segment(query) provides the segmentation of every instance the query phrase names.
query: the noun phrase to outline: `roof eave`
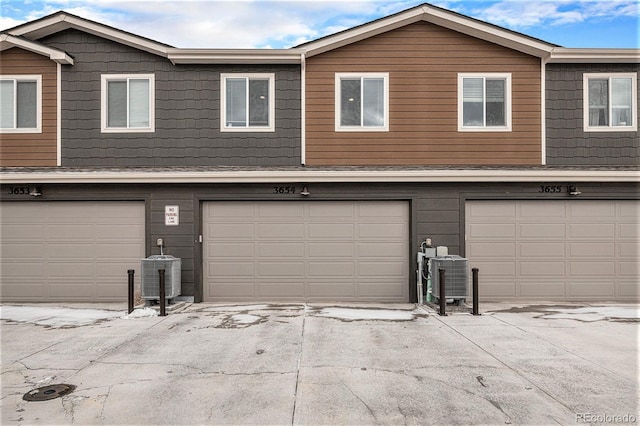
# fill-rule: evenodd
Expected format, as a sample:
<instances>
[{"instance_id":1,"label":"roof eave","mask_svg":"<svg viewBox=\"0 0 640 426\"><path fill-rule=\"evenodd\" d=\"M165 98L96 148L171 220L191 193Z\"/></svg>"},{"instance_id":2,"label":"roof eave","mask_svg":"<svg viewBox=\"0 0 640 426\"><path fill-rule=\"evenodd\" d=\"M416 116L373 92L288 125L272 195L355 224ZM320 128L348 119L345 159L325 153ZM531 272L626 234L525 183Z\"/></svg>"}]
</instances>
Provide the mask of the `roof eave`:
<instances>
[{"instance_id":1,"label":"roof eave","mask_svg":"<svg viewBox=\"0 0 640 426\"><path fill-rule=\"evenodd\" d=\"M174 64L300 64L302 60L302 55L304 51L300 49L275 49L271 50L265 49L187 49L171 48L167 50L167 58Z\"/></svg>"},{"instance_id":2,"label":"roof eave","mask_svg":"<svg viewBox=\"0 0 640 426\"><path fill-rule=\"evenodd\" d=\"M57 63L69 65L73 65L74 63L73 58L65 52L57 49L52 48L18 37L13 36L9 34L0 34L0 51L15 47L22 49L44 56Z\"/></svg>"},{"instance_id":3,"label":"roof eave","mask_svg":"<svg viewBox=\"0 0 640 426\"><path fill-rule=\"evenodd\" d=\"M592 170L580 171L574 170L443 170L336 171L332 170L296 170L292 171L274 170L211 171L151 172L68 171L64 172L39 172L31 170L27 172L0 172L0 181L4 184L33 183L44 184L69 184L73 183L110 184L158 183L167 184L190 183L237 183L244 184L300 182L311 183L365 182L374 183L443 182L536 182L545 181L568 182L640 182L640 171Z\"/></svg>"},{"instance_id":4,"label":"roof eave","mask_svg":"<svg viewBox=\"0 0 640 426\"><path fill-rule=\"evenodd\" d=\"M10 33L17 36L22 36L34 40L40 39L49 35L68 29L76 29L104 38L136 48L160 56L166 57L169 46L116 29L65 13L58 13L42 19L16 27L10 30Z\"/></svg>"},{"instance_id":5,"label":"roof eave","mask_svg":"<svg viewBox=\"0 0 640 426\"><path fill-rule=\"evenodd\" d=\"M640 49L622 49L600 48L554 48L549 59L548 63L640 63Z\"/></svg>"},{"instance_id":6,"label":"roof eave","mask_svg":"<svg viewBox=\"0 0 640 426\"><path fill-rule=\"evenodd\" d=\"M548 57L554 46L550 44L523 36L476 20L435 7L424 5L392 16L357 27L301 46L307 53L308 57L314 56L335 49L417 22L424 21L458 32L531 55L539 57Z\"/></svg>"}]
</instances>

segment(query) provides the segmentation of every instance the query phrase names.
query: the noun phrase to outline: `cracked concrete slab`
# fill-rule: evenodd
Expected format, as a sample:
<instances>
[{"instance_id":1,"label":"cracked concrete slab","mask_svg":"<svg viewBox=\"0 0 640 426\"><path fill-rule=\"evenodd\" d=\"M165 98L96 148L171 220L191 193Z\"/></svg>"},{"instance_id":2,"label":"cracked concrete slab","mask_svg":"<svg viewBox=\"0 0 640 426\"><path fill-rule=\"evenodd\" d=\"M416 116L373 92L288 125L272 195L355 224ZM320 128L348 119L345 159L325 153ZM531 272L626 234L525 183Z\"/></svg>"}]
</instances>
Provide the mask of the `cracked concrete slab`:
<instances>
[{"instance_id":1,"label":"cracked concrete slab","mask_svg":"<svg viewBox=\"0 0 640 426\"><path fill-rule=\"evenodd\" d=\"M0 411L2 425L61 424L439 424L574 424L580 414L627 415L638 417L638 322L588 321L543 317L534 309L499 309L477 317L461 312L441 318L427 309L410 304L390 305L255 304L251 305L194 304L168 316L127 319L117 318L68 329L5 321L1 323L2 363ZM50 401L26 402L21 395L38 386L65 382L77 386L73 393Z\"/></svg>"}]
</instances>

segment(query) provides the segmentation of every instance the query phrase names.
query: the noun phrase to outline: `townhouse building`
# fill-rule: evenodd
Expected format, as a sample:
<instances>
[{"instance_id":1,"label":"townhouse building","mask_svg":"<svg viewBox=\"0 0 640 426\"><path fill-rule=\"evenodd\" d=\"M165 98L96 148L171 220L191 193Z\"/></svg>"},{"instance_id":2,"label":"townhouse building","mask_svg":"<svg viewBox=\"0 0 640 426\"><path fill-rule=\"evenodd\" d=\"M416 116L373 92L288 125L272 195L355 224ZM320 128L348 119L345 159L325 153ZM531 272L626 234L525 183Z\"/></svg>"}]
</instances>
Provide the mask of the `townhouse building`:
<instances>
[{"instance_id":1,"label":"townhouse building","mask_svg":"<svg viewBox=\"0 0 640 426\"><path fill-rule=\"evenodd\" d=\"M0 34L0 74L2 95L0 161L1 301L109 301L126 299L127 270L136 269L139 289L140 260L161 251L182 258L181 292L198 302L311 301L413 302L417 300L416 252L426 238L469 260L481 273L480 295L483 300L639 301L639 148L638 117L640 53L637 49L575 49L564 48L427 4L289 49L179 49L61 11Z\"/></svg>"}]
</instances>

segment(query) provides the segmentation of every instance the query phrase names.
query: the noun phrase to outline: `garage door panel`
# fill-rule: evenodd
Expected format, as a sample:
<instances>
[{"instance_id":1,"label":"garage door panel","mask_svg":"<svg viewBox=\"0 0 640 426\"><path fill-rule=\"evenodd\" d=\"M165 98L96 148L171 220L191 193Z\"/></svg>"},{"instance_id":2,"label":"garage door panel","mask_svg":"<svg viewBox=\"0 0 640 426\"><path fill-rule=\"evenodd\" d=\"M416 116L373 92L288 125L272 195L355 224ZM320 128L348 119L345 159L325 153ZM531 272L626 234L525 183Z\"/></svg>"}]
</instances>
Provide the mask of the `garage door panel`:
<instances>
[{"instance_id":1,"label":"garage door panel","mask_svg":"<svg viewBox=\"0 0 640 426\"><path fill-rule=\"evenodd\" d=\"M609 257L615 255L615 244L612 242L600 242L588 241L590 242L572 243L567 243L568 251L568 255L573 258L577 258L592 257L592 258Z\"/></svg>"},{"instance_id":2,"label":"garage door panel","mask_svg":"<svg viewBox=\"0 0 640 426\"><path fill-rule=\"evenodd\" d=\"M615 203L604 203L596 201L581 201L578 203L572 203L568 204L568 218L571 220L586 220L590 221L594 219L594 217L603 222L610 222L616 218L616 207Z\"/></svg>"},{"instance_id":3,"label":"garage door panel","mask_svg":"<svg viewBox=\"0 0 640 426\"><path fill-rule=\"evenodd\" d=\"M625 282L624 281L617 284L617 290L618 294L625 297L634 298L640 298L640 287L637 281L633 281Z\"/></svg>"},{"instance_id":4,"label":"garage door panel","mask_svg":"<svg viewBox=\"0 0 640 426\"><path fill-rule=\"evenodd\" d=\"M313 223L308 225L308 235L310 238L325 239L329 239L333 240L338 239L349 240L353 240L355 235L355 225L352 223L335 223L331 224L319 223Z\"/></svg>"},{"instance_id":5,"label":"garage door panel","mask_svg":"<svg viewBox=\"0 0 640 426\"><path fill-rule=\"evenodd\" d=\"M564 281L552 282L547 282L541 283L537 281L529 282L524 280L520 282L519 289L519 296L524 297L537 299L540 298L564 298L566 291L566 284Z\"/></svg>"},{"instance_id":6,"label":"garage door panel","mask_svg":"<svg viewBox=\"0 0 640 426\"><path fill-rule=\"evenodd\" d=\"M401 284L396 284L395 286L391 286L386 282L377 282L367 281L358 285L358 295L361 297L365 297L373 299L377 298L384 299L392 297L402 290Z\"/></svg>"},{"instance_id":7,"label":"garage door panel","mask_svg":"<svg viewBox=\"0 0 640 426\"><path fill-rule=\"evenodd\" d=\"M565 254L565 243L556 241L538 242L522 241L518 244L513 243L518 249L517 253L521 258L552 259L559 257L564 258ZM516 251L514 250L512 257L515 257Z\"/></svg>"},{"instance_id":8,"label":"garage door panel","mask_svg":"<svg viewBox=\"0 0 640 426\"><path fill-rule=\"evenodd\" d=\"M89 224L83 225L71 223L67 224L61 224L57 223L47 225L45 233L48 240L67 241L71 242L78 241L86 241L91 242L95 239L93 225Z\"/></svg>"},{"instance_id":9,"label":"garage door panel","mask_svg":"<svg viewBox=\"0 0 640 426\"><path fill-rule=\"evenodd\" d=\"M315 277L324 277L351 278L355 277L356 266L353 261L329 261L319 262L311 260L307 263L309 267L308 272L309 276L312 280Z\"/></svg>"},{"instance_id":10,"label":"garage door panel","mask_svg":"<svg viewBox=\"0 0 640 426\"><path fill-rule=\"evenodd\" d=\"M615 231L616 227L615 224L597 223L586 223L582 224L570 223L568 226L570 238L577 238L593 240L594 239L603 238L610 239L615 238Z\"/></svg>"},{"instance_id":11,"label":"garage door panel","mask_svg":"<svg viewBox=\"0 0 640 426\"><path fill-rule=\"evenodd\" d=\"M607 279L612 279L615 275L615 261L591 261L572 261L568 262L569 268L568 272L571 277L601 277Z\"/></svg>"},{"instance_id":12,"label":"garage door panel","mask_svg":"<svg viewBox=\"0 0 640 426\"><path fill-rule=\"evenodd\" d=\"M254 240L254 230L253 226L247 226L247 224L241 223L224 223L226 224L213 225L209 226L205 235L205 237L214 242L218 239L230 238L231 239L237 239Z\"/></svg>"},{"instance_id":13,"label":"garage door panel","mask_svg":"<svg viewBox=\"0 0 640 426\"><path fill-rule=\"evenodd\" d=\"M337 297L344 300L351 299L355 299L356 295L355 292L355 288L351 280L342 282L337 280L329 281L315 281L310 278L308 285L308 295L310 299L327 298L334 302Z\"/></svg>"},{"instance_id":14,"label":"garage door panel","mask_svg":"<svg viewBox=\"0 0 640 426\"><path fill-rule=\"evenodd\" d=\"M475 223L471 225L472 229L470 233L473 239L482 238L503 239L510 239L515 238L516 232L516 227L512 224L507 224Z\"/></svg>"},{"instance_id":15,"label":"garage door panel","mask_svg":"<svg viewBox=\"0 0 640 426\"><path fill-rule=\"evenodd\" d=\"M298 277L304 274L305 265L303 261L298 262L282 261L273 260L268 262L262 261L256 262L256 271L258 277Z\"/></svg>"},{"instance_id":16,"label":"garage door panel","mask_svg":"<svg viewBox=\"0 0 640 426\"><path fill-rule=\"evenodd\" d=\"M226 282L220 282L215 284L215 292L224 298L231 300L234 298L240 298L242 299L255 297L255 285L253 281L230 281ZM214 289L208 288L209 292Z\"/></svg>"},{"instance_id":17,"label":"garage door panel","mask_svg":"<svg viewBox=\"0 0 640 426\"><path fill-rule=\"evenodd\" d=\"M96 295L95 286L86 286L86 281L82 280L82 281L65 280L64 282L51 281L48 287L48 298L53 301L58 300L86 300L95 299Z\"/></svg>"},{"instance_id":18,"label":"garage door panel","mask_svg":"<svg viewBox=\"0 0 640 426\"><path fill-rule=\"evenodd\" d=\"M321 203L310 203L308 206L308 215L310 218L335 222L336 218L345 220L352 222L355 217L355 206L349 203L331 202ZM302 208L303 204L298 207Z\"/></svg>"},{"instance_id":19,"label":"garage door panel","mask_svg":"<svg viewBox=\"0 0 640 426\"><path fill-rule=\"evenodd\" d=\"M618 235L621 239L638 241L640 238L640 224L636 223L630 224L620 224L618 227Z\"/></svg>"},{"instance_id":20,"label":"garage door panel","mask_svg":"<svg viewBox=\"0 0 640 426\"><path fill-rule=\"evenodd\" d=\"M46 266L44 262L40 261L22 260L15 260L7 261L4 259L0 264L2 276L2 287L4 288L5 282L17 281L18 282L23 281L25 285L30 285L33 279L41 279L45 277Z\"/></svg>"},{"instance_id":21,"label":"garage door panel","mask_svg":"<svg viewBox=\"0 0 640 426\"><path fill-rule=\"evenodd\" d=\"M294 258L304 258L305 247L304 243L286 242L282 242L278 243L258 243L258 256L261 258L277 257ZM249 260L252 257L252 253L247 252L246 255Z\"/></svg>"},{"instance_id":22,"label":"garage door panel","mask_svg":"<svg viewBox=\"0 0 640 426\"><path fill-rule=\"evenodd\" d=\"M36 260L44 258L45 254L45 248L42 244L36 243L11 242L11 250L3 250L2 255L3 263L9 263L10 261L31 259ZM6 245L9 243L5 237L4 232L2 234L2 244Z\"/></svg>"},{"instance_id":23,"label":"garage door panel","mask_svg":"<svg viewBox=\"0 0 640 426\"><path fill-rule=\"evenodd\" d=\"M337 257L345 257L352 258L355 254L355 244L351 242L314 242L312 243L308 243L308 255L312 258L323 258L328 257L332 258ZM305 250L300 250L298 255L302 256Z\"/></svg>"},{"instance_id":24,"label":"garage door panel","mask_svg":"<svg viewBox=\"0 0 640 426\"><path fill-rule=\"evenodd\" d=\"M505 220L510 221L516 217L516 205L507 201L503 202L498 201L491 203L468 204L466 207L467 215L471 218L482 218L483 221L491 221L504 222Z\"/></svg>"},{"instance_id":25,"label":"garage door panel","mask_svg":"<svg viewBox=\"0 0 640 426\"><path fill-rule=\"evenodd\" d=\"M209 301L240 300L248 301L299 300L346 301L367 300L407 302L408 298L409 215L407 202L329 201L257 202L208 202L203 204L204 230L204 298ZM358 289L359 281L381 279L375 283L376 288L385 287L384 296L363 294ZM241 256L242 250L218 250L214 242L225 244L241 244L245 242L254 244L254 254ZM228 287L236 280L254 283L253 292L236 292ZM242 234L242 229L252 229L250 238L237 238L236 234ZM232 214L235 209L253 212L243 217ZM237 269L237 264L252 264L253 268ZM223 231L230 225L236 228L235 232ZM222 209L226 215L210 213ZM364 268L362 262L368 263Z\"/></svg>"},{"instance_id":26,"label":"garage door panel","mask_svg":"<svg viewBox=\"0 0 640 426\"><path fill-rule=\"evenodd\" d=\"M304 296L304 287L298 282L294 282L288 283L280 281L275 282L263 281L258 288L258 296L264 300L271 300L275 301L285 299L299 298Z\"/></svg>"},{"instance_id":27,"label":"garage door panel","mask_svg":"<svg viewBox=\"0 0 640 426\"><path fill-rule=\"evenodd\" d=\"M615 285L613 282L599 281L594 282L592 281L580 281L576 282L570 282L568 286L569 288L569 295L574 298L596 299L609 300L615 296Z\"/></svg>"},{"instance_id":28,"label":"garage door panel","mask_svg":"<svg viewBox=\"0 0 640 426\"><path fill-rule=\"evenodd\" d=\"M30 284L23 282L25 280L9 279L3 279L2 286L0 290L0 297L4 300L19 300L24 302L35 301L42 301L43 295L47 293L47 287L43 284Z\"/></svg>"},{"instance_id":29,"label":"garage door panel","mask_svg":"<svg viewBox=\"0 0 640 426\"><path fill-rule=\"evenodd\" d=\"M387 259L391 253L395 253L398 257L406 248L406 242L390 242L378 243L366 242L357 244L357 251L356 256L361 257Z\"/></svg>"},{"instance_id":30,"label":"garage door panel","mask_svg":"<svg viewBox=\"0 0 640 426\"><path fill-rule=\"evenodd\" d=\"M404 224L391 223L369 223L365 224L358 224L357 228L359 237L367 239L374 239L378 240L383 239L385 240L402 239L406 236L406 230Z\"/></svg>"},{"instance_id":31,"label":"garage door panel","mask_svg":"<svg viewBox=\"0 0 640 426\"><path fill-rule=\"evenodd\" d=\"M4 245L11 243L17 243L29 241L33 241L40 242L45 232L45 226L41 224L25 222L20 221L21 217L15 219L5 216L3 208L1 219L7 224L0 225L0 233ZM11 255L10 251L4 249L0 245L0 249L3 256L6 254Z\"/></svg>"},{"instance_id":32,"label":"garage door panel","mask_svg":"<svg viewBox=\"0 0 640 426\"><path fill-rule=\"evenodd\" d=\"M519 274L524 277L544 276L545 277L564 277L566 273L565 270L565 261L549 261L539 262L519 261Z\"/></svg>"},{"instance_id":33,"label":"garage door panel","mask_svg":"<svg viewBox=\"0 0 640 426\"><path fill-rule=\"evenodd\" d=\"M566 238L565 225L562 223L521 223L518 227L518 235L520 238L541 240L564 239Z\"/></svg>"},{"instance_id":34,"label":"garage door panel","mask_svg":"<svg viewBox=\"0 0 640 426\"><path fill-rule=\"evenodd\" d=\"M510 299L599 300L637 301L640 291L640 273L638 265L640 250L639 220L637 214L640 209L640 202L632 200L521 200L517 201L469 201L466 206L466 254L470 261L470 266L480 268L481 283L480 296L485 299ZM503 233L497 238L489 232L487 225L496 218L495 206L505 207L505 202L517 208L518 216L509 220L505 217L504 229L510 226L517 226L518 234L512 238ZM512 255L507 244L514 244L516 248ZM505 281L512 281L514 289L506 285ZM563 210L565 214L561 221L558 216ZM551 217L544 218L545 211ZM487 216L483 216L477 212L485 212ZM511 263L517 267L509 269Z\"/></svg>"},{"instance_id":35,"label":"garage door panel","mask_svg":"<svg viewBox=\"0 0 640 426\"><path fill-rule=\"evenodd\" d=\"M259 223L257 226L257 237L261 239L269 238L288 239L302 239L304 236L304 224L278 223Z\"/></svg>"}]
</instances>

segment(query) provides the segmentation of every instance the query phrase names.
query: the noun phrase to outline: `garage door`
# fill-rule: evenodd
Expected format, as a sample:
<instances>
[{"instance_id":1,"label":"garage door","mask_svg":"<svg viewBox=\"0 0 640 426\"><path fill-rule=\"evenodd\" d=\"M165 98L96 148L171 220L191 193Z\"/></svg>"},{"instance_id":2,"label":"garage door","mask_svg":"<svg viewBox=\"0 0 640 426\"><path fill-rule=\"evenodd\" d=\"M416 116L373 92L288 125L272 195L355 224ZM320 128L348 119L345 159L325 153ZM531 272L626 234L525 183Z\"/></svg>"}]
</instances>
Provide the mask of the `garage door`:
<instances>
[{"instance_id":1,"label":"garage door","mask_svg":"<svg viewBox=\"0 0 640 426\"><path fill-rule=\"evenodd\" d=\"M204 228L204 300L209 301L366 301L408 302L409 208L407 202L209 202L203 206Z\"/></svg>"},{"instance_id":2,"label":"garage door","mask_svg":"<svg viewBox=\"0 0 640 426\"><path fill-rule=\"evenodd\" d=\"M632 301L640 298L638 262L640 242L638 221L640 206L639 201L601 201L581 200L559 201L475 201L466 203L466 253L471 265L480 269L480 296L484 299L512 299L586 301Z\"/></svg>"},{"instance_id":3,"label":"garage door","mask_svg":"<svg viewBox=\"0 0 640 426\"><path fill-rule=\"evenodd\" d=\"M2 301L118 301L127 299L127 269L135 269L139 278L140 260L145 254L144 203L124 202L2 202L0 206L0 230L2 238L0 265L1 290L0 297Z\"/></svg>"}]
</instances>

